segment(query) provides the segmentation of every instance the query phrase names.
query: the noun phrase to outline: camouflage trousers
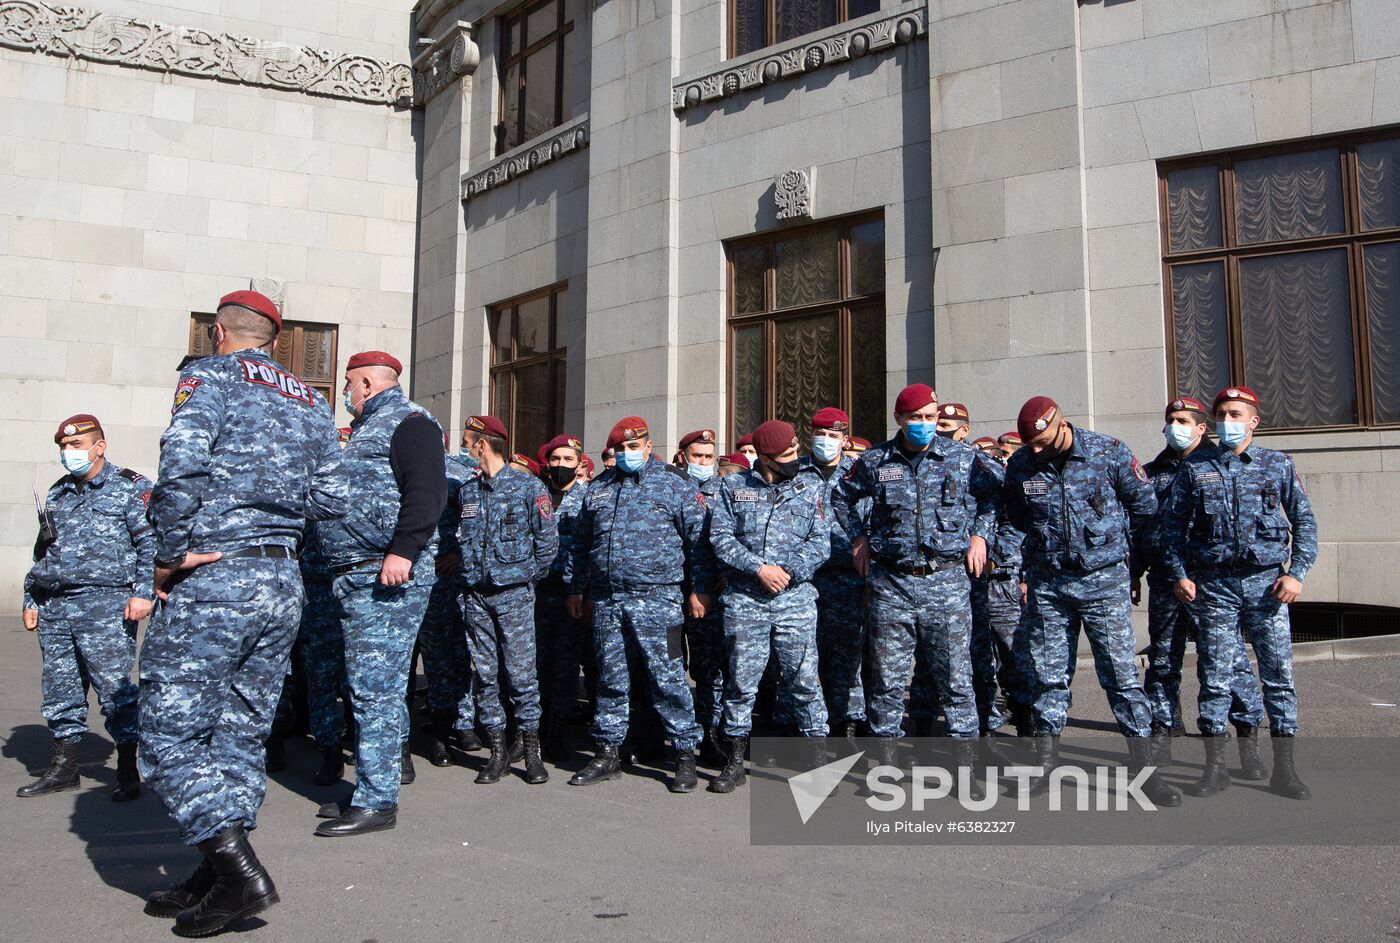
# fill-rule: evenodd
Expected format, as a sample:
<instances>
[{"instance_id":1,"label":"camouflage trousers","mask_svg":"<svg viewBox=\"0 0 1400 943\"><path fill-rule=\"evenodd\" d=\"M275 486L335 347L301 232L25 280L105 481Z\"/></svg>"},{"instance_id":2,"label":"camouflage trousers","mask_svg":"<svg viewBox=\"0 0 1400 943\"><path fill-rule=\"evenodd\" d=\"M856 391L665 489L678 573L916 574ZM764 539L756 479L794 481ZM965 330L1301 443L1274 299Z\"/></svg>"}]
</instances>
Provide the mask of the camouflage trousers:
<instances>
[{"instance_id":1,"label":"camouflage trousers","mask_svg":"<svg viewBox=\"0 0 1400 943\"><path fill-rule=\"evenodd\" d=\"M1009 707L1030 706L1029 678L1016 653L1016 637L1021 630L1022 604L1018 579L1011 575L1004 579L974 579L971 588L972 625L971 654L974 689L980 729L984 731L998 730L1005 722L997 703L998 687L1004 693Z\"/></svg>"},{"instance_id":2,"label":"camouflage trousers","mask_svg":"<svg viewBox=\"0 0 1400 943\"><path fill-rule=\"evenodd\" d=\"M712 728L720 724L724 705L726 679L729 673L729 659L726 648L726 633L722 602L716 600L705 618L698 620L687 618L684 624L689 673L695 684L693 695L697 720L703 727Z\"/></svg>"},{"instance_id":3,"label":"camouflage trousers","mask_svg":"<svg viewBox=\"0 0 1400 943\"><path fill-rule=\"evenodd\" d=\"M821 694L817 664L817 591L811 583L799 584L778 595L757 596L743 591L726 592L724 599L723 633L727 660L722 721L724 734L733 737L748 736L752 727L752 715L760 682L771 658L777 662L777 697L787 705L783 715L805 736L825 736L828 731L826 706Z\"/></svg>"},{"instance_id":4,"label":"camouflage trousers","mask_svg":"<svg viewBox=\"0 0 1400 943\"><path fill-rule=\"evenodd\" d=\"M1272 597L1273 585L1282 572L1277 566L1228 574L1202 573L1196 581L1196 597L1189 609L1197 627L1198 673L1201 677L1198 728L1204 734L1224 733L1232 708L1232 695L1254 695L1247 711L1255 717L1251 725L1258 726L1265 711L1273 735L1294 735L1298 729L1297 701L1292 668L1292 645L1288 608ZM1241 631L1247 636L1256 656L1262 690L1262 712L1243 645ZM1243 690L1240 662L1251 680L1247 691Z\"/></svg>"},{"instance_id":5,"label":"camouflage trousers","mask_svg":"<svg viewBox=\"0 0 1400 943\"><path fill-rule=\"evenodd\" d=\"M1187 633L1194 624L1190 611L1176 599L1171 581L1148 578L1149 637L1148 666L1144 679L1144 687L1153 713L1153 722L1179 732L1184 729L1179 695ZM1242 643L1237 648L1239 655L1228 683L1231 693L1229 720L1237 726L1259 726L1265 714L1250 661ZM1203 690L1221 683L1214 677L1207 678L1206 659L1197 656L1197 676Z\"/></svg>"},{"instance_id":6,"label":"camouflage trousers","mask_svg":"<svg viewBox=\"0 0 1400 943\"><path fill-rule=\"evenodd\" d=\"M438 578L431 589L425 615L418 635L419 649L427 684L427 703L431 713L452 715L454 729L466 731L474 728L476 715L472 686L472 664L466 637L463 591L457 575L446 578Z\"/></svg>"},{"instance_id":7,"label":"camouflage trousers","mask_svg":"<svg viewBox=\"0 0 1400 943\"><path fill-rule=\"evenodd\" d=\"M318 746L322 749L339 746L343 727L343 714L336 699L342 695L349 702L348 688L345 681L344 651L337 606L329 582L310 579L302 573L306 600L290 661L296 668L285 680L276 711L272 731L274 735L285 734L294 724L294 697L297 693L292 682L300 671L307 703L308 726Z\"/></svg>"},{"instance_id":8,"label":"camouflage trousers","mask_svg":"<svg viewBox=\"0 0 1400 943\"><path fill-rule=\"evenodd\" d=\"M1135 641L1132 627L1129 576L1126 564L1119 564L1088 573L1048 573L1030 569L1025 574L1028 590L1020 655L1033 679L1032 707L1036 734L1059 735L1067 721L1078 634L1077 625L1082 625L1093 654L1098 679L1122 733L1129 737L1149 737L1152 714L1134 661Z\"/></svg>"},{"instance_id":9,"label":"camouflage trousers","mask_svg":"<svg viewBox=\"0 0 1400 943\"><path fill-rule=\"evenodd\" d=\"M862 669L866 646L865 580L851 568L823 569L816 574L814 582L818 595L818 618L816 630L819 675L829 719L834 724L867 719Z\"/></svg>"},{"instance_id":10,"label":"camouflage trousers","mask_svg":"<svg viewBox=\"0 0 1400 943\"><path fill-rule=\"evenodd\" d=\"M356 786L351 802L355 807L382 810L397 806L400 782L401 749L410 732L406 693L415 639L421 625L434 579L431 556L425 553L416 561L409 583L390 588L379 584L378 568L371 565L337 576L333 584L343 629L347 677L358 734L356 753Z\"/></svg>"},{"instance_id":11,"label":"camouflage trousers","mask_svg":"<svg viewBox=\"0 0 1400 943\"><path fill-rule=\"evenodd\" d=\"M464 613L468 646L475 672L478 696L477 715L480 725L489 732L505 731L508 718L521 731L539 730L541 714L534 617L535 601L533 587L529 584L505 588L483 587L468 588L464 595ZM509 718L503 700L503 693L509 698Z\"/></svg>"},{"instance_id":12,"label":"camouflage trousers","mask_svg":"<svg viewBox=\"0 0 1400 943\"><path fill-rule=\"evenodd\" d=\"M594 677L593 656L588 620L573 619L567 612L565 590L558 578L547 580L536 587L535 623L538 673L542 703L554 716L565 717L571 713L578 699L579 690L578 683L580 667L588 680Z\"/></svg>"},{"instance_id":13,"label":"camouflage trousers","mask_svg":"<svg viewBox=\"0 0 1400 943\"><path fill-rule=\"evenodd\" d=\"M304 601L300 571L294 560L271 558L227 558L200 567L186 575L156 607L141 648L139 701L141 714L139 758L142 776L174 817L185 844L194 845L237 825L253 830L266 787L264 741L269 733Z\"/></svg>"},{"instance_id":14,"label":"camouflage trousers","mask_svg":"<svg viewBox=\"0 0 1400 943\"><path fill-rule=\"evenodd\" d=\"M629 671L629 656L638 663L638 679L644 674L649 684L652 703L664 730L678 750L694 749L703 734L696 721L692 695L684 674L682 628L684 622L681 587L673 585L649 585L632 589L607 592L594 597L594 648L598 671L597 703L592 733L599 745L620 745L628 735L629 699L633 684Z\"/></svg>"},{"instance_id":15,"label":"camouflage trousers","mask_svg":"<svg viewBox=\"0 0 1400 943\"><path fill-rule=\"evenodd\" d=\"M132 680L136 648L136 623L121 618L130 593L125 590L94 589L73 594L46 596L40 604L39 640L42 656L42 712L55 740L76 740L87 730L88 686L95 687L108 734L117 745L137 740L137 690Z\"/></svg>"},{"instance_id":16,"label":"camouflage trousers","mask_svg":"<svg viewBox=\"0 0 1400 943\"><path fill-rule=\"evenodd\" d=\"M868 699L868 717L872 737L898 737L904 712L904 697L918 656L929 666L932 693L944 710L949 737L974 738L978 729L970 659L971 612L969 576L960 564L923 577L900 573L873 562L870 573L870 603L868 614L870 673Z\"/></svg>"}]
</instances>

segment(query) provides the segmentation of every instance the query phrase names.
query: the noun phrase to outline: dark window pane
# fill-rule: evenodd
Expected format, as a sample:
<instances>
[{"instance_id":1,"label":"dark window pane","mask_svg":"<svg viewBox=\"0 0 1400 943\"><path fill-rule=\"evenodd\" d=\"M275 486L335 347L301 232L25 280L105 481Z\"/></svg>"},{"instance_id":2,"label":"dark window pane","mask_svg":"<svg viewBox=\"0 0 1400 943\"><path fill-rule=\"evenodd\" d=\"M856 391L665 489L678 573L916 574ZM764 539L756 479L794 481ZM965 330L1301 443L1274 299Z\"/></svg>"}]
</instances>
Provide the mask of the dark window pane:
<instances>
[{"instance_id":1,"label":"dark window pane","mask_svg":"<svg viewBox=\"0 0 1400 943\"><path fill-rule=\"evenodd\" d=\"M499 419L508 426L506 430L510 431L510 425L513 421L511 406L511 375L509 371L500 371L493 374L492 387L491 415Z\"/></svg>"},{"instance_id":2,"label":"dark window pane","mask_svg":"<svg viewBox=\"0 0 1400 943\"><path fill-rule=\"evenodd\" d=\"M516 353L517 359L539 353L543 353L549 350L550 308L550 300L547 295L530 301L520 303L516 308L518 321Z\"/></svg>"},{"instance_id":3,"label":"dark window pane","mask_svg":"<svg viewBox=\"0 0 1400 943\"><path fill-rule=\"evenodd\" d=\"M753 430L766 419L764 400L764 378L766 371L764 351L764 325L757 324L734 329L733 336L731 390L735 439ZM728 446L734 450L734 442Z\"/></svg>"},{"instance_id":4,"label":"dark window pane","mask_svg":"<svg viewBox=\"0 0 1400 943\"><path fill-rule=\"evenodd\" d=\"M1280 155L1238 162L1235 167L1237 237L1240 244L1253 244L1311 237L1341 232L1345 228L1339 150L1332 148L1298 154Z\"/></svg>"},{"instance_id":5,"label":"dark window pane","mask_svg":"<svg viewBox=\"0 0 1400 943\"><path fill-rule=\"evenodd\" d=\"M509 150L522 142L519 105L520 65L517 61L506 69L503 81L503 103L502 114L503 138L501 150Z\"/></svg>"},{"instance_id":6,"label":"dark window pane","mask_svg":"<svg viewBox=\"0 0 1400 943\"><path fill-rule=\"evenodd\" d=\"M550 429L551 398L550 383L550 362L543 362L515 369L515 412L514 423L508 428L512 435L512 449L533 457L535 450L552 436Z\"/></svg>"},{"instance_id":7,"label":"dark window pane","mask_svg":"<svg viewBox=\"0 0 1400 943\"><path fill-rule=\"evenodd\" d=\"M828 26L834 25L837 21L837 0L776 0L776 42L781 42L798 37Z\"/></svg>"},{"instance_id":8,"label":"dark window pane","mask_svg":"<svg viewBox=\"0 0 1400 943\"><path fill-rule=\"evenodd\" d=\"M557 0L552 1L527 13L525 45L530 45L536 43L557 29L559 24L559 10Z\"/></svg>"},{"instance_id":9,"label":"dark window pane","mask_svg":"<svg viewBox=\"0 0 1400 943\"><path fill-rule=\"evenodd\" d=\"M562 44L562 84L560 110L560 123L566 122L572 117L574 60L573 55L573 30L563 35Z\"/></svg>"},{"instance_id":10,"label":"dark window pane","mask_svg":"<svg viewBox=\"0 0 1400 943\"><path fill-rule=\"evenodd\" d=\"M557 58L558 50L551 44L526 58L525 75L526 86L525 95L525 113L523 127L523 140L530 140L556 126L557 80Z\"/></svg>"},{"instance_id":11,"label":"dark window pane","mask_svg":"<svg viewBox=\"0 0 1400 943\"><path fill-rule=\"evenodd\" d=\"M1167 177L1170 252L1183 252L1222 246L1222 234L1218 167L1212 165L1173 171Z\"/></svg>"},{"instance_id":12,"label":"dark window pane","mask_svg":"<svg viewBox=\"0 0 1400 943\"><path fill-rule=\"evenodd\" d=\"M765 310L765 293L764 282L766 266L766 250L764 246L759 245L735 250L733 254L734 276L734 309L737 314L753 313Z\"/></svg>"},{"instance_id":13,"label":"dark window pane","mask_svg":"<svg viewBox=\"0 0 1400 943\"><path fill-rule=\"evenodd\" d=\"M885 276L884 227L883 219L851 226L849 241L852 294L858 296L884 292Z\"/></svg>"},{"instance_id":14,"label":"dark window pane","mask_svg":"<svg viewBox=\"0 0 1400 943\"><path fill-rule=\"evenodd\" d=\"M853 398L851 414L853 434L878 442L884 439L887 412L886 405L885 311L880 306L855 310L852 314L852 346L851 365Z\"/></svg>"},{"instance_id":15,"label":"dark window pane","mask_svg":"<svg viewBox=\"0 0 1400 943\"><path fill-rule=\"evenodd\" d=\"M561 433L566 409L566 362L562 357L552 360L553 380L553 413L550 419L546 440Z\"/></svg>"},{"instance_id":16,"label":"dark window pane","mask_svg":"<svg viewBox=\"0 0 1400 943\"><path fill-rule=\"evenodd\" d=\"M833 314L775 321L775 383L776 405L774 418L786 420L802 431L799 436L810 436L810 417L820 407L841 403L841 378L837 315Z\"/></svg>"},{"instance_id":17,"label":"dark window pane","mask_svg":"<svg viewBox=\"0 0 1400 943\"><path fill-rule=\"evenodd\" d=\"M208 327L213 324L215 319L214 315L194 315L191 320L191 327L188 354L195 357L203 357L213 355L215 351L215 346L208 333Z\"/></svg>"},{"instance_id":18,"label":"dark window pane","mask_svg":"<svg viewBox=\"0 0 1400 943\"><path fill-rule=\"evenodd\" d=\"M563 349L567 347L568 341L568 296L567 289L558 291L555 296L554 336L553 349Z\"/></svg>"},{"instance_id":19,"label":"dark window pane","mask_svg":"<svg viewBox=\"0 0 1400 943\"><path fill-rule=\"evenodd\" d=\"M1364 251L1365 267L1366 310L1370 331L1370 352L1374 405L1377 422L1400 422L1400 242L1365 247Z\"/></svg>"},{"instance_id":20,"label":"dark window pane","mask_svg":"<svg viewBox=\"0 0 1400 943\"><path fill-rule=\"evenodd\" d=\"M783 308L816 303L836 299L838 291L838 240L836 230L830 229L776 243L774 261L776 272L776 307Z\"/></svg>"},{"instance_id":21,"label":"dark window pane","mask_svg":"<svg viewBox=\"0 0 1400 943\"><path fill-rule=\"evenodd\" d=\"M1230 383L1225 271L1222 261L1174 266L1171 270L1172 316L1174 331L1175 377L1177 394L1207 401Z\"/></svg>"},{"instance_id":22,"label":"dark window pane","mask_svg":"<svg viewBox=\"0 0 1400 943\"><path fill-rule=\"evenodd\" d=\"M503 58L507 58L521 51L521 17L517 15L511 18L508 22L506 45Z\"/></svg>"},{"instance_id":23,"label":"dark window pane","mask_svg":"<svg viewBox=\"0 0 1400 943\"><path fill-rule=\"evenodd\" d=\"M494 323L491 330L493 349L493 363L506 363L512 359L511 348L512 314L510 307L494 312Z\"/></svg>"},{"instance_id":24,"label":"dark window pane","mask_svg":"<svg viewBox=\"0 0 1400 943\"><path fill-rule=\"evenodd\" d=\"M880 8L880 0L848 0L848 10L847 19L853 19L877 12Z\"/></svg>"},{"instance_id":25,"label":"dark window pane","mask_svg":"<svg viewBox=\"0 0 1400 943\"><path fill-rule=\"evenodd\" d=\"M1242 381L1257 392L1265 406L1265 421L1275 427L1294 427L1354 423L1357 419L1347 252L1343 248L1322 251L1242 259L1239 264L1245 374Z\"/></svg>"},{"instance_id":26,"label":"dark window pane","mask_svg":"<svg viewBox=\"0 0 1400 943\"><path fill-rule=\"evenodd\" d=\"M292 371L305 380L327 380L332 378L333 365L331 359L335 335L333 327L297 327L301 340L299 359Z\"/></svg>"},{"instance_id":27,"label":"dark window pane","mask_svg":"<svg viewBox=\"0 0 1400 943\"><path fill-rule=\"evenodd\" d=\"M1362 229L1370 230L1400 226L1400 139L1362 144L1357 147L1357 159L1361 206Z\"/></svg>"},{"instance_id":28,"label":"dark window pane","mask_svg":"<svg viewBox=\"0 0 1400 943\"><path fill-rule=\"evenodd\" d=\"M733 55L737 56L763 48L767 45L766 28L767 0L733 0L734 32L735 37Z\"/></svg>"}]
</instances>

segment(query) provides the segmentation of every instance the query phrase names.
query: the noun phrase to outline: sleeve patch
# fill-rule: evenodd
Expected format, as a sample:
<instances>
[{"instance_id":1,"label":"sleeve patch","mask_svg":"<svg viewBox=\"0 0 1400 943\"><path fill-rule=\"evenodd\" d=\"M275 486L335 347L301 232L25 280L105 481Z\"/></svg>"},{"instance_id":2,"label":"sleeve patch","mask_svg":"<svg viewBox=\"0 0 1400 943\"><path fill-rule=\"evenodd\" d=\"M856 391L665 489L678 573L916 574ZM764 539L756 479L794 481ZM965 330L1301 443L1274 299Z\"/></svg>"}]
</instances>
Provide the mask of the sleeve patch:
<instances>
[{"instance_id":1,"label":"sleeve patch","mask_svg":"<svg viewBox=\"0 0 1400 943\"><path fill-rule=\"evenodd\" d=\"M1137 458L1134 457L1131 461L1131 468L1135 476L1143 483L1147 483L1149 479Z\"/></svg>"},{"instance_id":2,"label":"sleeve patch","mask_svg":"<svg viewBox=\"0 0 1400 943\"><path fill-rule=\"evenodd\" d=\"M180 380L175 393L171 412L172 416L182 408L202 385L202 381L195 377L187 377Z\"/></svg>"},{"instance_id":3,"label":"sleeve patch","mask_svg":"<svg viewBox=\"0 0 1400 943\"><path fill-rule=\"evenodd\" d=\"M149 508L149 505L152 493L150 490L144 490L140 495L142 503Z\"/></svg>"},{"instance_id":4,"label":"sleeve patch","mask_svg":"<svg viewBox=\"0 0 1400 943\"><path fill-rule=\"evenodd\" d=\"M547 494L539 494L535 500L535 505L540 517L544 520L548 521L553 519L554 511L550 498Z\"/></svg>"}]
</instances>

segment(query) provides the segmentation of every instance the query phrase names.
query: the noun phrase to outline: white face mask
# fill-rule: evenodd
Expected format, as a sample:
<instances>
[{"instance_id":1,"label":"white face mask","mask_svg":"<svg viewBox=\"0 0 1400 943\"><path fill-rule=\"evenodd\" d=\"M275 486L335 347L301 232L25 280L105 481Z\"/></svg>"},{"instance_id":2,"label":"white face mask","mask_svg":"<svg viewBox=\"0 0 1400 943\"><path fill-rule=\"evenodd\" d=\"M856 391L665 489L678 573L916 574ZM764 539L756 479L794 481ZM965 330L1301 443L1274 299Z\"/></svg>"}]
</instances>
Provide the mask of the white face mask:
<instances>
[{"instance_id":1,"label":"white face mask","mask_svg":"<svg viewBox=\"0 0 1400 943\"><path fill-rule=\"evenodd\" d=\"M80 477L90 471L95 462L89 455L89 450L81 449L65 449L60 451L60 461L64 468L72 475Z\"/></svg>"},{"instance_id":2,"label":"white face mask","mask_svg":"<svg viewBox=\"0 0 1400 943\"><path fill-rule=\"evenodd\" d=\"M840 454L841 449L839 440L826 436L814 436L812 446L812 454L819 461L825 463L832 461Z\"/></svg>"},{"instance_id":3,"label":"white face mask","mask_svg":"<svg viewBox=\"0 0 1400 943\"><path fill-rule=\"evenodd\" d=\"M1195 436L1195 427L1171 423L1164 427L1164 435L1169 446L1177 451L1184 451L1190 447Z\"/></svg>"}]
</instances>

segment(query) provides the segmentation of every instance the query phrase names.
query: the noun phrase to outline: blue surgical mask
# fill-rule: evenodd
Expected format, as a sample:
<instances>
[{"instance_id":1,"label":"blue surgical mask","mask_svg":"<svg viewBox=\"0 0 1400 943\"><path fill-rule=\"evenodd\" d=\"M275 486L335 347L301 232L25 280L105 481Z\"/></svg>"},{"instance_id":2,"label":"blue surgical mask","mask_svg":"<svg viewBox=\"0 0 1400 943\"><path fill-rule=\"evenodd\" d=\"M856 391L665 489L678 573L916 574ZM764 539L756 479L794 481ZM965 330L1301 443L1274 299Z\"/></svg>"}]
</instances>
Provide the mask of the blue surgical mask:
<instances>
[{"instance_id":1,"label":"blue surgical mask","mask_svg":"<svg viewBox=\"0 0 1400 943\"><path fill-rule=\"evenodd\" d=\"M914 446L922 448L928 445L937 435L935 422L910 422L904 428L904 434L907 441Z\"/></svg>"},{"instance_id":2,"label":"blue surgical mask","mask_svg":"<svg viewBox=\"0 0 1400 943\"><path fill-rule=\"evenodd\" d=\"M813 456L822 463L829 463L840 454L840 441L826 436L815 436L813 440L812 449Z\"/></svg>"},{"instance_id":3,"label":"blue surgical mask","mask_svg":"<svg viewBox=\"0 0 1400 943\"><path fill-rule=\"evenodd\" d=\"M479 459L471 453L466 451L458 452L457 457L460 463L469 469L475 469L479 467L480 463Z\"/></svg>"},{"instance_id":4,"label":"blue surgical mask","mask_svg":"<svg viewBox=\"0 0 1400 943\"><path fill-rule=\"evenodd\" d=\"M1217 434L1222 445L1229 449L1234 449L1244 442L1249 433L1249 428L1247 423L1228 421L1223 421L1217 424Z\"/></svg>"},{"instance_id":5,"label":"blue surgical mask","mask_svg":"<svg viewBox=\"0 0 1400 943\"><path fill-rule=\"evenodd\" d=\"M78 449L65 449L60 451L60 461L64 468L72 475L81 477L91 470L94 462L89 456L88 450Z\"/></svg>"},{"instance_id":6,"label":"blue surgical mask","mask_svg":"<svg viewBox=\"0 0 1400 943\"><path fill-rule=\"evenodd\" d=\"M618 468L627 473L635 473L641 470L646 461L644 450L620 450L615 453Z\"/></svg>"},{"instance_id":7,"label":"blue surgical mask","mask_svg":"<svg viewBox=\"0 0 1400 943\"><path fill-rule=\"evenodd\" d=\"M356 415L356 411L352 399L350 390L344 390L343 399L343 404L345 408L352 416Z\"/></svg>"},{"instance_id":8,"label":"blue surgical mask","mask_svg":"<svg viewBox=\"0 0 1400 943\"><path fill-rule=\"evenodd\" d=\"M1191 446L1195 432L1195 426L1187 426L1175 423L1170 423L1164 427L1164 436L1169 446L1176 451L1184 451Z\"/></svg>"},{"instance_id":9,"label":"blue surgical mask","mask_svg":"<svg viewBox=\"0 0 1400 943\"><path fill-rule=\"evenodd\" d=\"M716 466L712 464L708 465L701 465L693 463L687 463L687 468L689 476L697 481L702 482L710 480L714 475Z\"/></svg>"}]
</instances>

